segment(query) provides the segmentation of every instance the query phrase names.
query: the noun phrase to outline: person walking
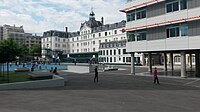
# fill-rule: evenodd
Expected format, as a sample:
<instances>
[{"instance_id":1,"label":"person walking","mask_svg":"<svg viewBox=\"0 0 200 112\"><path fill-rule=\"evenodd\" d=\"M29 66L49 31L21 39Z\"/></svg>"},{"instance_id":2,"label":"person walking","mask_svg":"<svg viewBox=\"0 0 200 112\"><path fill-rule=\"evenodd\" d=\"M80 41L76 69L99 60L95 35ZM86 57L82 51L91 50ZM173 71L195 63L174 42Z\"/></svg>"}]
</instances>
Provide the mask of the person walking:
<instances>
[{"instance_id":1,"label":"person walking","mask_svg":"<svg viewBox=\"0 0 200 112\"><path fill-rule=\"evenodd\" d=\"M157 81L157 84L160 84L159 81L157 74L157 68L155 66L154 71L154 83L155 85Z\"/></svg>"},{"instance_id":2,"label":"person walking","mask_svg":"<svg viewBox=\"0 0 200 112\"><path fill-rule=\"evenodd\" d=\"M97 78L97 84L98 82L98 69L96 65L95 67L95 73L94 82L94 84Z\"/></svg>"}]
</instances>

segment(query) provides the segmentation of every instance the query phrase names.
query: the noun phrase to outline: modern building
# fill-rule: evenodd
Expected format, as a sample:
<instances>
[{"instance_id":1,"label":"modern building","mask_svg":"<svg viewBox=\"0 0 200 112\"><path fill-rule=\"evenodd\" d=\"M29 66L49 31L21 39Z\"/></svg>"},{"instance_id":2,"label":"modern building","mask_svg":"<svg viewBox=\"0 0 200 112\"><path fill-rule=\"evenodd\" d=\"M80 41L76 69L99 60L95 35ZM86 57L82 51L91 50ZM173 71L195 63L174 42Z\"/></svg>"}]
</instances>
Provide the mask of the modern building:
<instances>
[{"instance_id":1,"label":"modern building","mask_svg":"<svg viewBox=\"0 0 200 112\"><path fill-rule=\"evenodd\" d=\"M23 27L23 26L18 27L14 25L13 26L9 25L2 25L4 26L0 26L0 40L11 38L12 39L18 44L22 45L26 45L29 49L34 45L37 44L41 45L41 36L33 35L30 33L25 33Z\"/></svg>"},{"instance_id":2,"label":"modern building","mask_svg":"<svg viewBox=\"0 0 200 112\"><path fill-rule=\"evenodd\" d=\"M33 35L30 33L26 33L24 34L25 38L25 44L29 49L34 45L41 45L41 36L39 36L35 35L37 34Z\"/></svg>"},{"instance_id":3,"label":"modern building","mask_svg":"<svg viewBox=\"0 0 200 112\"><path fill-rule=\"evenodd\" d=\"M181 77L187 77L186 72L186 53L190 58L190 65L192 65L192 57L195 56L196 76L200 76L199 60L200 43L199 45L200 39L200 0L127 0L126 4L125 9L121 10L121 11L126 13L127 17L126 31L128 35L127 52L131 53L132 57L132 73L135 74L133 61L135 53L148 53L148 59L149 71L153 72L152 71L152 54L157 53L161 53L164 61L165 70L168 70L167 65L167 54L169 54L169 58L171 63L171 68L173 71L174 59L174 54L179 54L180 56L179 60L181 64Z\"/></svg>"},{"instance_id":4,"label":"modern building","mask_svg":"<svg viewBox=\"0 0 200 112\"><path fill-rule=\"evenodd\" d=\"M0 40L3 40L3 26L0 26Z\"/></svg>"},{"instance_id":5,"label":"modern building","mask_svg":"<svg viewBox=\"0 0 200 112\"><path fill-rule=\"evenodd\" d=\"M56 57L60 54L59 53L63 54L67 54L68 52L68 38L66 34L66 32L53 30L49 30L51 31L47 31L43 33L43 36L41 41L42 43L42 57L45 58L58 58Z\"/></svg>"},{"instance_id":6,"label":"modern building","mask_svg":"<svg viewBox=\"0 0 200 112\"><path fill-rule=\"evenodd\" d=\"M3 39L8 39L9 38L13 39L16 43L21 44L25 44L25 35L24 37L25 32L24 31L23 26L18 27L14 25L13 26L7 25L3 25Z\"/></svg>"}]
</instances>

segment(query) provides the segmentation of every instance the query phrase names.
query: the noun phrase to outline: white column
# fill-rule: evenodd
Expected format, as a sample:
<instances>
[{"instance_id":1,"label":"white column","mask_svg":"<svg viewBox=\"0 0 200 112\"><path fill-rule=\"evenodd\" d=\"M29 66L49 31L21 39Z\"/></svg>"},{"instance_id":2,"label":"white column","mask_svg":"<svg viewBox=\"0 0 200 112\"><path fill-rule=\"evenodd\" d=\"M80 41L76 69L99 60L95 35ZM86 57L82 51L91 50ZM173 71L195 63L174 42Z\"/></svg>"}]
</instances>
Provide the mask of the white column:
<instances>
[{"instance_id":1,"label":"white column","mask_svg":"<svg viewBox=\"0 0 200 112\"><path fill-rule=\"evenodd\" d=\"M164 70L167 71L167 55L168 54L164 53Z\"/></svg>"},{"instance_id":2,"label":"white column","mask_svg":"<svg viewBox=\"0 0 200 112\"><path fill-rule=\"evenodd\" d=\"M196 52L195 55L195 64L196 72L196 76L197 78L200 74L199 63L199 52Z\"/></svg>"},{"instance_id":3,"label":"white column","mask_svg":"<svg viewBox=\"0 0 200 112\"><path fill-rule=\"evenodd\" d=\"M190 52L189 57L190 65L190 69L192 69L192 54Z\"/></svg>"},{"instance_id":4,"label":"white column","mask_svg":"<svg viewBox=\"0 0 200 112\"><path fill-rule=\"evenodd\" d=\"M182 51L181 54L181 77L186 77L186 55L185 51Z\"/></svg>"},{"instance_id":5,"label":"white column","mask_svg":"<svg viewBox=\"0 0 200 112\"><path fill-rule=\"evenodd\" d=\"M146 62L144 53L142 53L142 65L145 66L146 65L145 61Z\"/></svg>"},{"instance_id":6,"label":"white column","mask_svg":"<svg viewBox=\"0 0 200 112\"><path fill-rule=\"evenodd\" d=\"M134 51L132 54L131 52L131 74L133 74L134 76L135 72L135 63L134 56L135 58L134 54L135 55Z\"/></svg>"},{"instance_id":7,"label":"white column","mask_svg":"<svg viewBox=\"0 0 200 112\"><path fill-rule=\"evenodd\" d=\"M149 69L148 67L149 72L152 72L152 54L150 53L148 53L148 61Z\"/></svg>"},{"instance_id":8,"label":"white column","mask_svg":"<svg viewBox=\"0 0 200 112\"><path fill-rule=\"evenodd\" d=\"M173 65L174 62L173 57L173 53L170 53L170 59L171 69L173 72L174 68L174 63Z\"/></svg>"}]
</instances>

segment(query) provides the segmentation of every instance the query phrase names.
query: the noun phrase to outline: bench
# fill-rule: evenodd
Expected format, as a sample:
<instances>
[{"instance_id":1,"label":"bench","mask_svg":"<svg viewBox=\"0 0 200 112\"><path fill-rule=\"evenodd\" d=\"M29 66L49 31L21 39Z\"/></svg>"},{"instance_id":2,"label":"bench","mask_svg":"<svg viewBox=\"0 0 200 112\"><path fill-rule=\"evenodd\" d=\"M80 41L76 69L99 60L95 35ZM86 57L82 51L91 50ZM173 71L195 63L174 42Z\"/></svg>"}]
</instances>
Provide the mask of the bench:
<instances>
[{"instance_id":1,"label":"bench","mask_svg":"<svg viewBox=\"0 0 200 112\"><path fill-rule=\"evenodd\" d=\"M29 74L31 77L31 79L36 80L48 79L52 79L54 74L55 73L47 72L30 72Z\"/></svg>"},{"instance_id":2,"label":"bench","mask_svg":"<svg viewBox=\"0 0 200 112\"><path fill-rule=\"evenodd\" d=\"M13 71L18 72L29 72L31 70L28 68L17 68Z\"/></svg>"}]
</instances>

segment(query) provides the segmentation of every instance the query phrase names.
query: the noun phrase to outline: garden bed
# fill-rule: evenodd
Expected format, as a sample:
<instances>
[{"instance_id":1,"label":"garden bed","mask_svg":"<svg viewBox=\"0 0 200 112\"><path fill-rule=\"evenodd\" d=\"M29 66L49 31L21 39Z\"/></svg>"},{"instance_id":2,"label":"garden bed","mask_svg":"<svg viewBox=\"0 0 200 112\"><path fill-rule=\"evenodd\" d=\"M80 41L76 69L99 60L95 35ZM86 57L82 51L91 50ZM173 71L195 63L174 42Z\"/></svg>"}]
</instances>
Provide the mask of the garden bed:
<instances>
[{"instance_id":1,"label":"garden bed","mask_svg":"<svg viewBox=\"0 0 200 112\"><path fill-rule=\"evenodd\" d=\"M31 81L30 76L29 74L28 76L28 73L14 72L9 72L9 83L20 82ZM8 83L7 76L6 72L4 73L4 77L2 73L0 76L0 84L7 83Z\"/></svg>"}]
</instances>

